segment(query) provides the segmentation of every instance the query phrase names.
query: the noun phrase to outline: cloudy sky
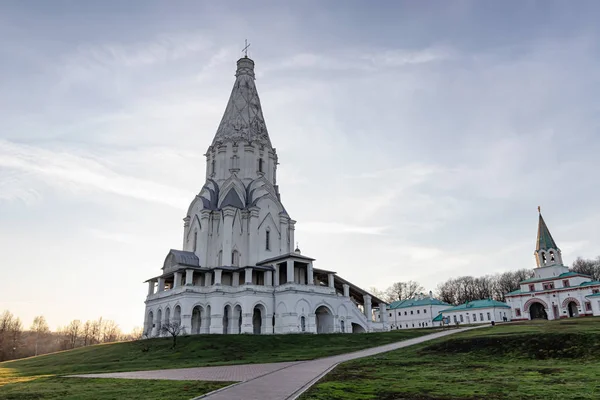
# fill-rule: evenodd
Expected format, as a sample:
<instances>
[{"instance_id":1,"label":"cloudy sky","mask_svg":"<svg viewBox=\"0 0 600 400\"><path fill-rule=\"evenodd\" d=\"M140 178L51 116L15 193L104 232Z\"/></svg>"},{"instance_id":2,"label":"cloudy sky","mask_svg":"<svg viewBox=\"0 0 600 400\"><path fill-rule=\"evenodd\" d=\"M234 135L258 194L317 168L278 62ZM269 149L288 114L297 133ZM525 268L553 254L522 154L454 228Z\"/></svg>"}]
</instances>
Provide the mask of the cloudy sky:
<instances>
[{"instance_id":1,"label":"cloudy sky","mask_svg":"<svg viewBox=\"0 0 600 400\"><path fill-rule=\"evenodd\" d=\"M0 4L0 243L2 281L0 310L9 309L29 325L36 314L44 314L53 329L73 319L110 318L126 330L142 325L147 278L157 275L169 248L181 248L184 212L203 184L205 152L221 119L234 78L235 64L246 37L251 43L249 56L256 61L257 83L270 136L280 161L278 181L285 206L297 223L297 239L304 254L317 258L316 267L333 270L359 286L384 288L394 281L417 280L429 290L451 276L488 274L532 266L538 204L568 264L578 256L594 257L600 254L599 172L600 168L600 27L596 22L600 7L596 2L509 1L389 2L338 1L264 2L167 1L5 1Z\"/></svg>"}]
</instances>

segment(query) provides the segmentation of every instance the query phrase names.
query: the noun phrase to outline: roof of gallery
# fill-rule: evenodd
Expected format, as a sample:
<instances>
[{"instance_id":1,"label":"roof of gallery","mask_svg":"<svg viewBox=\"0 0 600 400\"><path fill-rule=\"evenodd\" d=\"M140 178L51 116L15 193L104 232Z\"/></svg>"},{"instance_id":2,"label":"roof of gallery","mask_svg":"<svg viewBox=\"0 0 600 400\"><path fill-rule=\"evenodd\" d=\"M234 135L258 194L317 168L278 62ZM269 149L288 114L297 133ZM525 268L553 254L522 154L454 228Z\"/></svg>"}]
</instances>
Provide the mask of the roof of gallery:
<instances>
[{"instance_id":1,"label":"roof of gallery","mask_svg":"<svg viewBox=\"0 0 600 400\"><path fill-rule=\"evenodd\" d=\"M477 300L468 302L442 311L443 312L460 311L474 309L492 308L496 307L501 308L511 308L507 304L502 302L489 299L483 300Z\"/></svg>"}]
</instances>

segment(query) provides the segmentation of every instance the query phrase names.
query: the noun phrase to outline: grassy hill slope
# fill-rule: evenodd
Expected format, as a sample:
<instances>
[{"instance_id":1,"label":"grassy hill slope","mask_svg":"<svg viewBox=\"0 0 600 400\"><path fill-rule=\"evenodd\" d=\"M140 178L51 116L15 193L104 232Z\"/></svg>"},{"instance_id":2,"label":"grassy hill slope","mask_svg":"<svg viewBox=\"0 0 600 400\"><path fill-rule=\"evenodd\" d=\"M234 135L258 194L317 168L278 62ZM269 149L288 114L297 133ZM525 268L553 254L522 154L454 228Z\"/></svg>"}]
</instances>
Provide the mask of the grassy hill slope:
<instances>
[{"instance_id":1,"label":"grassy hill slope","mask_svg":"<svg viewBox=\"0 0 600 400\"><path fill-rule=\"evenodd\" d=\"M98 345L14 361L0 363L0 398L13 399L115 399L152 399L156 398L189 399L227 384L221 382L149 381L107 380L72 378L60 378L59 375L193 367L215 365L280 362L311 359L344 353L403 340L434 332L431 330L406 330L392 332L365 334L292 335L198 335L178 338L177 348L172 349L172 341L168 338Z\"/></svg>"},{"instance_id":2,"label":"grassy hill slope","mask_svg":"<svg viewBox=\"0 0 600 400\"><path fill-rule=\"evenodd\" d=\"M507 324L465 332L457 335L404 349L346 363L339 366L302 397L303 400L370 399L390 400L395 399L444 400L489 399L600 399L600 318L581 318L557 321L531 322L515 324Z\"/></svg>"}]
</instances>

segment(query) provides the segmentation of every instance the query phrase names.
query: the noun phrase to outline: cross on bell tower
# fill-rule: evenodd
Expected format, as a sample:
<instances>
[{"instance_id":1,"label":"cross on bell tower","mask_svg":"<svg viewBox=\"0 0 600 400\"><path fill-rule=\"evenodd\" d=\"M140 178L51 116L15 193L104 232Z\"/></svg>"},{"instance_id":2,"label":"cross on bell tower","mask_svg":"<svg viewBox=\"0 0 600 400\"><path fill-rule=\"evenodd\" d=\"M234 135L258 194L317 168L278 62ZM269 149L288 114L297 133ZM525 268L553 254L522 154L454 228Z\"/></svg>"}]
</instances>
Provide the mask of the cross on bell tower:
<instances>
[{"instance_id":1,"label":"cross on bell tower","mask_svg":"<svg viewBox=\"0 0 600 400\"><path fill-rule=\"evenodd\" d=\"M245 41L245 46L242 50L243 53L244 51L245 57L246 59L248 56L248 49L250 46L251 45L247 42L247 38Z\"/></svg>"}]
</instances>

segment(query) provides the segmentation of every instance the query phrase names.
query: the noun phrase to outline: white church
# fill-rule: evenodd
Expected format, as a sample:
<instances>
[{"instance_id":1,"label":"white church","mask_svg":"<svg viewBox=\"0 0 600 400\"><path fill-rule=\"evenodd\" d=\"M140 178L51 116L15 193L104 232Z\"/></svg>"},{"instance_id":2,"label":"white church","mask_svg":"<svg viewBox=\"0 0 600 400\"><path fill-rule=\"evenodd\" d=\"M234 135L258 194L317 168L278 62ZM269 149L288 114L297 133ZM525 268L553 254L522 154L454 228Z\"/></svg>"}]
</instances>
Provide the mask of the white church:
<instances>
[{"instance_id":1,"label":"white church","mask_svg":"<svg viewBox=\"0 0 600 400\"><path fill-rule=\"evenodd\" d=\"M314 259L302 254L294 245L295 222L288 214L282 203L276 179L278 157L267 130L255 84L254 61L245 57L238 60L235 83L223 116L214 138L206 152L206 182L191 203L185 215L182 250L169 250L160 275L149 279L145 311L144 334L149 337L161 335L161 327L168 323L179 323L187 334L259 334L357 332L388 330L387 312L382 320L373 322L373 310L387 306L385 302L340 277L333 271L315 268Z\"/></svg>"},{"instance_id":2,"label":"white church","mask_svg":"<svg viewBox=\"0 0 600 400\"><path fill-rule=\"evenodd\" d=\"M539 217L536 249L534 253L537 265L532 278L520 282L520 289L509 293L505 295L507 304L511 307L512 321L536 319L546 319L551 320L584 316L600 316L600 281L594 281L590 276L570 271L563 263L561 251L554 240L540 212Z\"/></svg>"}]
</instances>

